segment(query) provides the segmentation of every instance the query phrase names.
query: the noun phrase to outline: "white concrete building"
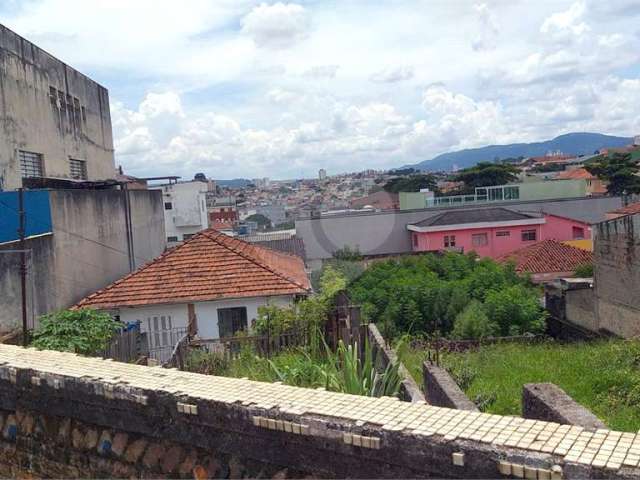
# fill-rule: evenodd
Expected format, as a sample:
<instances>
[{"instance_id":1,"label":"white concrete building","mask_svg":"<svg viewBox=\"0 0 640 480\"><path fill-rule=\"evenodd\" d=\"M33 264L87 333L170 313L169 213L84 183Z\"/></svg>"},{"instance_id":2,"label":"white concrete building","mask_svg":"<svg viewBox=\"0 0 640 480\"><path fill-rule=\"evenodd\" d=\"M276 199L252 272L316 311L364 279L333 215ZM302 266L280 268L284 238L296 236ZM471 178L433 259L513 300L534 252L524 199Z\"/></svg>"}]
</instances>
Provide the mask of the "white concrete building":
<instances>
[{"instance_id":1,"label":"white concrete building","mask_svg":"<svg viewBox=\"0 0 640 480\"><path fill-rule=\"evenodd\" d=\"M195 180L175 183L149 188L162 190L163 196L165 227L168 245L173 246L190 238L197 233L208 228L208 219L206 203L206 197L209 187L207 182Z\"/></svg>"},{"instance_id":2,"label":"white concrete building","mask_svg":"<svg viewBox=\"0 0 640 480\"><path fill-rule=\"evenodd\" d=\"M110 311L127 324L139 323L142 331L148 333L151 352L162 361L167 360L175 344L187 333L206 339L234 336L241 330L246 330L258 316L258 307L270 304L283 306L291 303L298 297L308 295L311 287L301 258L242 241L211 229L199 233L188 241L169 251L132 274L85 298L77 306Z\"/></svg>"}]
</instances>

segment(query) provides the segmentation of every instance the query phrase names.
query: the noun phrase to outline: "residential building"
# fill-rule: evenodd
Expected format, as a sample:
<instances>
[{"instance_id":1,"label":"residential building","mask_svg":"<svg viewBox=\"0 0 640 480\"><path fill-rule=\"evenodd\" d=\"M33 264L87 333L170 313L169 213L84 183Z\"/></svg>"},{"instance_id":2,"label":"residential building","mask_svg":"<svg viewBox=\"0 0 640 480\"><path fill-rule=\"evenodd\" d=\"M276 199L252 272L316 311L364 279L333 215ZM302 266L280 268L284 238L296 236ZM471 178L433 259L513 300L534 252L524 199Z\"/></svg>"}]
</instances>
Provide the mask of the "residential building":
<instances>
[{"instance_id":1,"label":"residential building","mask_svg":"<svg viewBox=\"0 0 640 480\"><path fill-rule=\"evenodd\" d=\"M321 268L323 261L330 259L335 251L346 246L352 247L358 245L361 253L366 256L377 255L396 255L412 252L411 236L407 229L408 225L439 215L443 212L494 208L498 206L525 213L552 214L563 216L591 225L605 219L607 213L623 206L623 198L610 196L590 197L585 196L578 198L567 198L525 201L521 200L464 205L452 207L434 207L415 210L383 211L355 211L332 215L309 215L295 220L296 233L304 240L308 266L314 270Z\"/></svg>"},{"instance_id":2,"label":"residential building","mask_svg":"<svg viewBox=\"0 0 640 480\"><path fill-rule=\"evenodd\" d=\"M573 179L569 180L549 180L533 182L518 183L476 188L474 194L436 197L430 196L425 196L423 192L400 192L400 209L404 210L464 205L476 205L486 203L491 203L511 201L530 201L569 198L578 198L587 196L587 182L583 179Z\"/></svg>"},{"instance_id":3,"label":"residential building","mask_svg":"<svg viewBox=\"0 0 640 480\"><path fill-rule=\"evenodd\" d=\"M188 241L165 253L144 267L80 301L76 307L89 307L112 312L127 324L140 324L142 331L149 333L151 351L158 352L159 360L165 360L181 335L186 332L207 339L233 336L248 328L258 317L258 308L270 304L284 306L309 293L310 284L301 259L230 237L209 228L197 234Z\"/></svg>"},{"instance_id":4,"label":"residential building","mask_svg":"<svg viewBox=\"0 0 640 480\"><path fill-rule=\"evenodd\" d=\"M173 246L180 242L187 240L197 233L209 227L206 203L206 195L208 191L208 183L197 180L172 183L164 185L151 187L162 191L164 210L166 240L169 246Z\"/></svg>"},{"instance_id":5,"label":"residential building","mask_svg":"<svg viewBox=\"0 0 640 480\"><path fill-rule=\"evenodd\" d=\"M128 190L104 189L101 183L99 188L88 188L64 190L28 190L24 192L26 219L27 303L29 328L34 327L39 316L57 310L69 307L88 294L102 288L161 254L166 246L161 192L149 190ZM20 245L17 233L19 223L18 204L18 192L0 192L0 332L9 331L19 326L21 315Z\"/></svg>"},{"instance_id":6,"label":"residential building","mask_svg":"<svg viewBox=\"0 0 640 480\"><path fill-rule=\"evenodd\" d=\"M555 240L543 240L498 257L497 260L501 262L514 262L517 273L530 274L532 281L536 283L545 283L560 278L573 276L579 266L593 264L593 256L591 252L583 249L571 246Z\"/></svg>"},{"instance_id":7,"label":"residential building","mask_svg":"<svg viewBox=\"0 0 640 480\"><path fill-rule=\"evenodd\" d=\"M239 214L236 203L236 198L232 196L221 197L207 195L207 211L209 222L209 226L219 230L228 228L229 224L232 226L239 221Z\"/></svg>"},{"instance_id":8,"label":"residential building","mask_svg":"<svg viewBox=\"0 0 640 480\"><path fill-rule=\"evenodd\" d=\"M542 240L551 239L562 241L566 240L590 238L590 224L555 215L545 214L531 214L500 208L449 211L406 226L411 233L413 251L437 251L449 249L466 252L474 251L481 256L496 258Z\"/></svg>"},{"instance_id":9,"label":"residential building","mask_svg":"<svg viewBox=\"0 0 640 480\"><path fill-rule=\"evenodd\" d=\"M108 90L0 24L0 56L2 63L0 70L0 106L3 128L0 137L0 190L11 190L28 185L29 179L42 177L72 179L84 181L112 179L116 176Z\"/></svg>"},{"instance_id":10,"label":"residential building","mask_svg":"<svg viewBox=\"0 0 640 480\"><path fill-rule=\"evenodd\" d=\"M318 177L320 181L322 181L326 180L327 176L326 170L325 169L321 169L320 168Z\"/></svg>"},{"instance_id":11,"label":"residential building","mask_svg":"<svg viewBox=\"0 0 640 480\"><path fill-rule=\"evenodd\" d=\"M633 146L640 146L640 135L635 135L633 139Z\"/></svg>"},{"instance_id":12,"label":"residential building","mask_svg":"<svg viewBox=\"0 0 640 480\"><path fill-rule=\"evenodd\" d=\"M599 223L595 228L594 243L594 270L595 316L597 329L605 329L619 336L628 338L640 335L640 266L640 214L631 214Z\"/></svg>"},{"instance_id":13,"label":"residential building","mask_svg":"<svg viewBox=\"0 0 640 480\"><path fill-rule=\"evenodd\" d=\"M607 184L584 168L574 168L572 169L568 169L557 174L555 178L557 180L584 180L586 183L586 194L590 196L595 195L605 195L607 192Z\"/></svg>"},{"instance_id":14,"label":"residential building","mask_svg":"<svg viewBox=\"0 0 640 480\"><path fill-rule=\"evenodd\" d=\"M255 210L256 214L263 215L271 221L272 226L280 225L286 222L287 220L286 214L284 206L276 204L265 204L263 205L258 205Z\"/></svg>"},{"instance_id":15,"label":"residential building","mask_svg":"<svg viewBox=\"0 0 640 480\"><path fill-rule=\"evenodd\" d=\"M399 193L392 193L382 190L363 197L355 198L350 201L350 207L353 209L364 209L366 208L378 210L399 210Z\"/></svg>"}]
</instances>

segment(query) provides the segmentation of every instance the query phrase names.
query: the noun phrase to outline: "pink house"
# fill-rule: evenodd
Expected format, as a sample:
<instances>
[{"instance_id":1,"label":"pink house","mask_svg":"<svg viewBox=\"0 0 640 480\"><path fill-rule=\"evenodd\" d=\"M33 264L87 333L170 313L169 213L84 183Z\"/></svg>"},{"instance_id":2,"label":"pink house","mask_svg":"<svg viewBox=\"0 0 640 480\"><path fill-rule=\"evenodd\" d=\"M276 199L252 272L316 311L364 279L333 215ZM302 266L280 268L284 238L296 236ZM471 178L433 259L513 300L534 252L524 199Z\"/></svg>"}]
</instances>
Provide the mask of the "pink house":
<instances>
[{"instance_id":1,"label":"pink house","mask_svg":"<svg viewBox=\"0 0 640 480\"><path fill-rule=\"evenodd\" d=\"M411 233L412 247L413 251L460 250L464 252L474 251L482 256L495 258L543 240L554 240L561 241L592 238L590 224L564 217L545 213L539 214L530 214L514 211L504 208L484 208L471 210L452 210L407 226Z\"/></svg>"}]
</instances>

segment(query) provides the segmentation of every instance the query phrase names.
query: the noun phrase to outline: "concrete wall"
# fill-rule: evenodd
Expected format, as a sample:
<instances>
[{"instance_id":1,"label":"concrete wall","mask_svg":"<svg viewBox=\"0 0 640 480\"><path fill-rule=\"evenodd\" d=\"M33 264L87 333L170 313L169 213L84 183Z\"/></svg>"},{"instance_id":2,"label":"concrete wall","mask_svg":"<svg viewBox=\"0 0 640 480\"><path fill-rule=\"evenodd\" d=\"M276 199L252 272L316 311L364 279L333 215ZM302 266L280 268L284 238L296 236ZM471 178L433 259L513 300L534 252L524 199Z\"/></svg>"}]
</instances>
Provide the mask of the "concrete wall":
<instances>
[{"instance_id":1,"label":"concrete wall","mask_svg":"<svg viewBox=\"0 0 640 480\"><path fill-rule=\"evenodd\" d=\"M108 90L101 86L0 24L0 190L17 188L22 184L17 150L22 150L42 154L45 176L70 178L69 158L86 161L88 180L115 178L115 170ZM60 108L59 95L63 98L63 108ZM72 108L67 108L67 98L71 101ZM55 90L56 98L51 95Z\"/></svg>"},{"instance_id":2,"label":"concrete wall","mask_svg":"<svg viewBox=\"0 0 640 480\"><path fill-rule=\"evenodd\" d=\"M474 411L478 411L477 407L464 393L446 370L437 366L423 361L423 370L424 386L427 402L432 405L462 410Z\"/></svg>"},{"instance_id":3,"label":"concrete wall","mask_svg":"<svg viewBox=\"0 0 640 480\"><path fill-rule=\"evenodd\" d=\"M406 253L412 250L411 239L406 224L415 223L452 209L489 208L501 206L518 211L527 212L543 212L559 215L592 224L604 220L606 213L622 206L620 197L600 197L594 198L586 197L575 199L568 199L528 202L496 202L489 205L466 207L432 208L420 210L337 215L296 220L296 234L303 239L310 266L317 268L320 260L330 258L335 251L346 246L359 247L361 252L366 255Z\"/></svg>"},{"instance_id":4,"label":"concrete wall","mask_svg":"<svg viewBox=\"0 0 640 480\"><path fill-rule=\"evenodd\" d=\"M425 397L420 388L404 365L398 358L396 353L391 347L387 345L383 337L377 328L375 324L368 324L367 329L369 343L372 349L372 352L377 371L383 372L390 363L394 365L399 362L398 372L402 379L400 390L400 395L403 400L410 402L425 402Z\"/></svg>"},{"instance_id":5,"label":"concrete wall","mask_svg":"<svg viewBox=\"0 0 640 480\"><path fill-rule=\"evenodd\" d=\"M578 403L559 387L551 383L540 383L536 384L527 384L523 385L522 397L522 412L524 418L534 419L565 424L576 425L584 428L593 430L598 429L606 429L606 425L590 411Z\"/></svg>"},{"instance_id":6,"label":"concrete wall","mask_svg":"<svg viewBox=\"0 0 640 480\"><path fill-rule=\"evenodd\" d=\"M640 334L640 265L640 215L629 215L597 224L594 245L594 285L596 297L596 317L599 328L608 330L622 337L631 337Z\"/></svg>"},{"instance_id":7,"label":"concrete wall","mask_svg":"<svg viewBox=\"0 0 640 480\"><path fill-rule=\"evenodd\" d=\"M632 452L640 446L635 432L584 431L578 427L474 412L463 412L387 398L372 398L237 379L210 376L83 357L57 352L45 352L2 345L0 372L0 475L16 478L66 477L205 478L308 477L315 478L530 478L557 480L587 478L627 479L638 478L640 471ZM581 455L586 445L596 459Z\"/></svg>"},{"instance_id":8,"label":"concrete wall","mask_svg":"<svg viewBox=\"0 0 640 480\"><path fill-rule=\"evenodd\" d=\"M59 190L49 192L53 234L27 240L27 248L31 250L33 260L30 266L28 283L29 293L29 305L34 304L30 314L34 317L59 309L69 307L87 295L126 275L130 271L127 241L124 190ZM155 191L138 190L129 192L132 213L133 239L135 267L140 266L162 253L165 247L164 225L160 192ZM0 331L7 331L17 326L21 320L19 259L17 255L0 254L0 289ZM18 248L17 241L1 245L0 249L5 251Z\"/></svg>"}]
</instances>

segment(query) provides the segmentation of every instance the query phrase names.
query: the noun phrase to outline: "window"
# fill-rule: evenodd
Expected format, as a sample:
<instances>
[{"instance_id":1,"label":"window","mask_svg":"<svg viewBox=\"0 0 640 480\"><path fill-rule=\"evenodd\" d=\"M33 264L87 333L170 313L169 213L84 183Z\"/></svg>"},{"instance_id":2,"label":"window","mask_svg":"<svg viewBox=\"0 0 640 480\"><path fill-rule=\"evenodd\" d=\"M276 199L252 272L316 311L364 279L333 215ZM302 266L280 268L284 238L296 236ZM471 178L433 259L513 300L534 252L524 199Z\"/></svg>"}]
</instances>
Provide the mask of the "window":
<instances>
[{"instance_id":1,"label":"window","mask_svg":"<svg viewBox=\"0 0 640 480\"><path fill-rule=\"evenodd\" d=\"M218 317L219 338L234 336L239 332L247 328L247 311L246 307L238 307L234 308L217 309Z\"/></svg>"},{"instance_id":2,"label":"window","mask_svg":"<svg viewBox=\"0 0 640 480\"><path fill-rule=\"evenodd\" d=\"M522 230L521 235L522 241L536 241L537 234L536 230Z\"/></svg>"},{"instance_id":3,"label":"window","mask_svg":"<svg viewBox=\"0 0 640 480\"><path fill-rule=\"evenodd\" d=\"M444 247L446 248L450 247L454 247L456 246L456 242L455 235L444 236Z\"/></svg>"},{"instance_id":4,"label":"window","mask_svg":"<svg viewBox=\"0 0 640 480\"><path fill-rule=\"evenodd\" d=\"M167 238L167 242L177 242L179 241L177 236L168 236Z\"/></svg>"},{"instance_id":5,"label":"window","mask_svg":"<svg viewBox=\"0 0 640 480\"><path fill-rule=\"evenodd\" d=\"M193 234L184 234L183 236L183 240L185 240L185 241L193 237L195 235Z\"/></svg>"},{"instance_id":6,"label":"window","mask_svg":"<svg viewBox=\"0 0 640 480\"><path fill-rule=\"evenodd\" d=\"M44 175L43 162L42 155L38 153L23 151L18 151L22 178L39 177L43 177Z\"/></svg>"},{"instance_id":7,"label":"window","mask_svg":"<svg viewBox=\"0 0 640 480\"><path fill-rule=\"evenodd\" d=\"M584 239L585 237L584 232L584 228L574 226L573 228L572 226L572 235L573 239Z\"/></svg>"},{"instance_id":8,"label":"window","mask_svg":"<svg viewBox=\"0 0 640 480\"><path fill-rule=\"evenodd\" d=\"M164 316L159 316L147 317L147 323L149 335L149 344L150 348L168 346L172 346L172 337L171 333L172 327L172 321L171 316Z\"/></svg>"},{"instance_id":9,"label":"window","mask_svg":"<svg viewBox=\"0 0 640 480\"><path fill-rule=\"evenodd\" d=\"M165 210L171 210L172 208L172 202L165 202L164 205Z\"/></svg>"},{"instance_id":10,"label":"window","mask_svg":"<svg viewBox=\"0 0 640 480\"><path fill-rule=\"evenodd\" d=\"M499 237L508 237L510 236L510 232L508 231L498 231L497 233L496 231L496 236Z\"/></svg>"},{"instance_id":11,"label":"window","mask_svg":"<svg viewBox=\"0 0 640 480\"><path fill-rule=\"evenodd\" d=\"M481 233L477 234L473 234L472 237L472 245L477 247L478 246L486 246L488 243L488 238L487 233Z\"/></svg>"},{"instance_id":12,"label":"window","mask_svg":"<svg viewBox=\"0 0 640 480\"><path fill-rule=\"evenodd\" d=\"M74 159L69 159L70 166L70 170L71 178L81 180L87 180L88 176L87 175L87 168L86 161Z\"/></svg>"}]
</instances>

